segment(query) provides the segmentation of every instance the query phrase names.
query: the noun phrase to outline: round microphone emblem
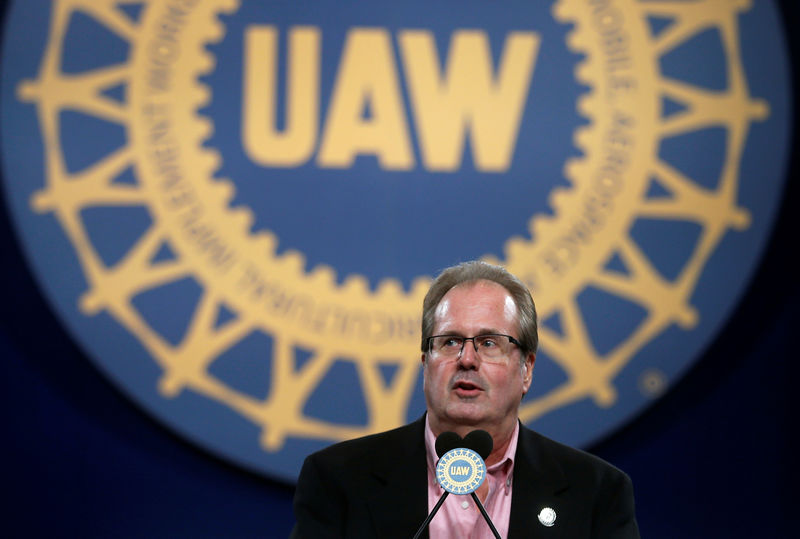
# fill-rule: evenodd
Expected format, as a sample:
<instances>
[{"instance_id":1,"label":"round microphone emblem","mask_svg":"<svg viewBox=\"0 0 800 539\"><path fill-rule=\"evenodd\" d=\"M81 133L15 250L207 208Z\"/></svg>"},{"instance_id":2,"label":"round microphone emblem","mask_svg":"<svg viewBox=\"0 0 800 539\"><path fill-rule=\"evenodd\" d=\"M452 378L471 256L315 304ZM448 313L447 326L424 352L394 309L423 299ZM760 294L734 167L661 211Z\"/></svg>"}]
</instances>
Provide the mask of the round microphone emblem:
<instances>
[{"instance_id":1,"label":"round microphone emblem","mask_svg":"<svg viewBox=\"0 0 800 539\"><path fill-rule=\"evenodd\" d=\"M438 462L436 470L437 480L443 489L453 494L469 494L478 489L485 479L486 470L484 461L477 452L466 448L456 448L445 453Z\"/></svg>"}]
</instances>

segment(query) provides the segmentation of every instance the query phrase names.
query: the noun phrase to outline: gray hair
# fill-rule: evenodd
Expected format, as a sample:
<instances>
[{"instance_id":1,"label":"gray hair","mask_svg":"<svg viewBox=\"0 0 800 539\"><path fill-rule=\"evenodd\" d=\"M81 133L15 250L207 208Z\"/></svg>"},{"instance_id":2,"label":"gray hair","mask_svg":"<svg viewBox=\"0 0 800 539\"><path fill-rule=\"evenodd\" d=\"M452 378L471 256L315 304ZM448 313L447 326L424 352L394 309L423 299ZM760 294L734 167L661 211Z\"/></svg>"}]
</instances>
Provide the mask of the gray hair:
<instances>
[{"instance_id":1,"label":"gray hair","mask_svg":"<svg viewBox=\"0 0 800 539\"><path fill-rule=\"evenodd\" d=\"M435 311L445 294L455 286L467 283L475 283L479 281L488 281L496 283L504 287L512 298L517 308L518 328L523 357L529 353L536 353L538 346L538 333L537 318L534 301L527 287L516 277L502 267L479 261L470 261L450 267L441 272L431 285L423 301L421 348L423 352L427 352L426 345L428 339L432 334L435 322Z\"/></svg>"}]
</instances>

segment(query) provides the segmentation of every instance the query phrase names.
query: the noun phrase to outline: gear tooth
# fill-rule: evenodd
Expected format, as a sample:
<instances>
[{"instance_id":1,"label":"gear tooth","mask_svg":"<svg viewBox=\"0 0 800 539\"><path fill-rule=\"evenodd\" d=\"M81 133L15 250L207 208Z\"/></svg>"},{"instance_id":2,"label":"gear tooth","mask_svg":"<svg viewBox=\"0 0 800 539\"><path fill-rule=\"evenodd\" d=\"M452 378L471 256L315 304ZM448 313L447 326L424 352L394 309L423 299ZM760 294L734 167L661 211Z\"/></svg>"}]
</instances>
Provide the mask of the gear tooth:
<instances>
[{"instance_id":1,"label":"gear tooth","mask_svg":"<svg viewBox=\"0 0 800 539\"><path fill-rule=\"evenodd\" d=\"M577 2L574 0L565 0L560 2L562 10L563 17L571 22L575 22L580 14L584 12L585 8L584 2Z\"/></svg>"},{"instance_id":2,"label":"gear tooth","mask_svg":"<svg viewBox=\"0 0 800 539\"><path fill-rule=\"evenodd\" d=\"M594 115L594 110L596 110L597 102L596 96L592 94L585 94L578 99L577 107L578 113L587 118L592 118Z\"/></svg>"},{"instance_id":3,"label":"gear tooth","mask_svg":"<svg viewBox=\"0 0 800 539\"><path fill-rule=\"evenodd\" d=\"M381 281L378 285L376 292L378 294L388 296L395 300L402 298L404 293L403 286L399 280L391 278L388 278Z\"/></svg>"},{"instance_id":4,"label":"gear tooth","mask_svg":"<svg viewBox=\"0 0 800 539\"><path fill-rule=\"evenodd\" d=\"M579 178L583 177L583 173L586 169L586 163L583 159L575 158L569 158L564 166L564 175L571 183L575 184Z\"/></svg>"},{"instance_id":5,"label":"gear tooth","mask_svg":"<svg viewBox=\"0 0 800 539\"><path fill-rule=\"evenodd\" d=\"M369 284L366 278L360 275L349 275L346 279L343 285L345 289L352 293L367 294L369 291Z\"/></svg>"},{"instance_id":6,"label":"gear tooth","mask_svg":"<svg viewBox=\"0 0 800 539\"><path fill-rule=\"evenodd\" d=\"M571 200L570 197L570 190L562 188L555 188L551 193L549 198L551 207L557 212L562 209L566 206L568 206Z\"/></svg>"},{"instance_id":7,"label":"gear tooth","mask_svg":"<svg viewBox=\"0 0 800 539\"><path fill-rule=\"evenodd\" d=\"M591 140L592 132L587 129L577 129L574 135L574 145L587 153L591 146Z\"/></svg>"},{"instance_id":8,"label":"gear tooth","mask_svg":"<svg viewBox=\"0 0 800 539\"><path fill-rule=\"evenodd\" d=\"M221 14L229 14L236 11L239 7L242 1L238 0L217 0L217 10Z\"/></svg>"},{"instance_id":9,"label":"gear tooth","mask_svg":"<svg viewBox=\"0 0 800 539\"><path fill-rule=\"evenodd\" d=\"M321 264L314 267L309 276L310 278L323 287L332 288L335 286L336 280L336 271L331 267L325 264Z\"/></svg>"},{"instance_id":10,"label":"gear tooth","mask_svg":"<svg viewBox=\"0 0 800 539\"><path fill-rule=\"evenodd\" d=\"M236 227L241 230L248 232L252 229L255 219L252 210L243 206L238 206L231 210L232 215L231 215Z\"/></svg>"},{"instance_id":11,"label":"gear tooth","mask_svg":"<svg viewBox=\"0 0 800 539\"><path fill-rule=\"evenodd\" d=\"M213 55L207 54L203 54L200 58L197 69L200 74L207 74L212 72L215 68L217 64L216 59Z\"/></svg>"},{"instance_id":12,"label":"gear tooth","mask_svg":"<svg viewBox=\"0 0 800 539\"><path fill-rule=\"evenodd\" d=\"M215 195L227 206L235 196L236 189L234 184L228 179L220 179L215 181L211 184L210 188L214 190Z\"/></svg>"},{"instance_id":13,"label":"gear tooth","mask_svg":"<svg viewBox=\"0 0 800 539\"><path fill-rule=\"evenodd\" d=\"M210 91L208 87L204 85L198 85L196 89L195 101L197 109L203 108L207 106L211 103L212 96Z\"/></svg>"},{"instance_id":14,"label":"gear tooth","mask_svg":"<svg viewBox=\"0 0 800 539\"><path fill-rule=\"evenodd\" d=\"M305 267L305 256L297 250L287 250L282 256L283 270L290 273L299 273L304 271Z\"/></svg>"},{"instance_id":15,"label":"gear tooth","mask_svg":"<svg viewBox=\"0 0 800 539\"><path fill-rule=\"evenodd\" d=\"M196 140L200 141L207 140L213 133L213 125L211 121L205 117L200 117L195 120L196 128L194 135Z\"/></svg>"},{"instance_id":16,"label":"gear tooth","mask_svg":"<svg viewBox=\"0 0 800 539\"><path fill-rule=\"evenodd\" d=\"M506 242L504 246L504 250L507 260L524 257L523 251L527 250L527 243L520 236L511 236Z\"/></svg>"},{"instance_id":17,"label":"gear tooth","mask_svg":"<svg viewBox=\"0 0 800 539\"><path fill-rule=\"evenodd\" d=\"M220 152L214 149L208 149L202 153L202 166L208 170L210 176L212 176L221 169L223 162ZM230 181L228 178L224 181Z\"/></svg>"},{"instance_id":18,"label":"gear tooth","mask_svg":"<svg viewBox=\"0 0 800 539\"><path fill-rule=\"evenodd\" d=\"M208 38L208 42L212 43L216 43L220 42L225 35L225 25L218 20L213 24L212 24L209 30Z\"/></svg>"},{"instance_id":19,"label":"gear tooth","mask_svg":"<svg viewBox=\"0 0 800 539\"><path fill-rule=\"evenodd\" d=\"M561 2L557 2L552 5L551 11L551 15L560 22L567 22L569 15L569 11L568 7L565 3Z\"/></svg>"},{"instance_id":20,"label":"gear tooth","mask_svg":"<svg viewBox=\"0 0 800 539\"><path fill-rule=\"evenodd\" d=\"M547 227L551 224L553 220L548 216L540 216L530 222L530 231L533 238L541 237L542 236L546 236L546 231Z\"/></svg>"},{"instance_id":21,"label":"gear tooth","mask_svg":"<svg viewBox=\"0 0 800 539\"><path fill-rule=\"evenodd\" d=\"M595 77L594 73L595 69L591 63L587 62L583 62L575 68L575 75L576 79L583 83L587 85L591 84L591 82Z\"/></svg>"},{"instance_id":22,"label":"gear tooth","mask_svg":"<svg viewBox=\"0 0 800 539\"><path fill-rule=\"evenodd\" d=\"M428 290L432 281L431 277L418 277L414 279L411 285L410 290L411 295L415 297L424 297Z\"/></svg>"},{"instance_id":23,"label":"gear tooth","mask_svg":"<svg viewBox=\"0 0 800 539\"><path fill-rule=\"evenodd\" d=\"M277 245L277 238L273 233L266 231L259 231L252 236L256 247L255 251L263 253L269 256L273 256Z\"/></svg>"},{"instance_id":24,"label":"gear tooth","mask_svg":"<svg viewBox=\"0 0 800 539\"><path fill-rule=\"evenodd\" d=\"M594 90L591 91L584 94L578 99L578 106L585 110L582 112L588 117L594 117L597 113L597 108L603 105L600 101L600 98Z\"/></svg>"},{"instance_id":25,"label":"gear tooth","mask_svg":"<svg viewBox=\"0 0 800 539\"><path fill-rule=\"evenodd\" d=\"M590 145L592 141L592 137L595 132L592 128L586 127L582 127L575 130L574 135L574 141L576 145L580 144L582 146L579 146L584 152L588 154Z\"/></svg>"},{"instance_id":26,"label":"gear tooth","mask_svg":"<svg viewBox=\"0 0 800 539\"><path fill-rule=\"evenodd\" d=\"M551 11L553 17L563 23L575 22L576 17L575 6L565 1L561 1L559 2L555 2Z\"/></svg>"},{"instance_id":27,"label":"gear tooth","mask_svg":"<svg viewBox=\"0 0 800 539\"><path fill-rule=\"evenodd\" d=\"M581 51L586 49L586 45L584 41L579 34L573 32L568 35L566 41L569 48L574 51Z\"/></svg>"}]
</instances>

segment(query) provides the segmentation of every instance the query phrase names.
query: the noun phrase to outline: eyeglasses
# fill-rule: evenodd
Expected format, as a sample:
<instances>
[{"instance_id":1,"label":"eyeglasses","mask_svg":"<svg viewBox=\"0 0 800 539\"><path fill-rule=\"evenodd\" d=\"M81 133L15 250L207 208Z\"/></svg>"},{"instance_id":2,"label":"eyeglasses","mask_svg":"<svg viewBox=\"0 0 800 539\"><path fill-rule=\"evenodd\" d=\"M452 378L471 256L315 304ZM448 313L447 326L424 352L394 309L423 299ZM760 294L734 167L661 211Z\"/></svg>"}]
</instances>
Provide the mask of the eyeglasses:
<instances>
[{"instance_id":1,"label":"eyeglasses","mask_svg":"<svg viewBox=\"0 0 800 539\"><path fill-rule=\"evenodd\" d=\"M453 335L442 335L432 336L427 339L428 351L434 359L443 359L448 360L455 359L461 356L466 341L472 341L475 352L481 360L488 363L501 364L507 363L510 355L515 346L521 348L521 343L510 335L496 334L484 334L471 337L464 337Z\"/></svg>"}]
</instances>

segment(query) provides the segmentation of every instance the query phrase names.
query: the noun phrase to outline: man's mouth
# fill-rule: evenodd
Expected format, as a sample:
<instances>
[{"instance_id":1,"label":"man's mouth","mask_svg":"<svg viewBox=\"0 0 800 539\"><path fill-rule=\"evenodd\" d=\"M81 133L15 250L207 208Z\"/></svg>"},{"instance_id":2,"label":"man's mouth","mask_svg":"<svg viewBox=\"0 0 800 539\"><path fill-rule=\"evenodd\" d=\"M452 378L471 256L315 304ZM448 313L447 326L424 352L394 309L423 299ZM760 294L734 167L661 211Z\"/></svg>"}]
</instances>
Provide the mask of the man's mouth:
<instances>
[{"instance_id":1,"label":"man's mouth","mask_svg":"<svg viewBox=\"0 0 800 539\"><path fill-rule=\"evenodd\" d=\"M464 380L454 382L453 386L453 390L458 394L466 396L473 396L482 391L482 388L478 385L472 382Z\"/></svg>"}]
</instances>

